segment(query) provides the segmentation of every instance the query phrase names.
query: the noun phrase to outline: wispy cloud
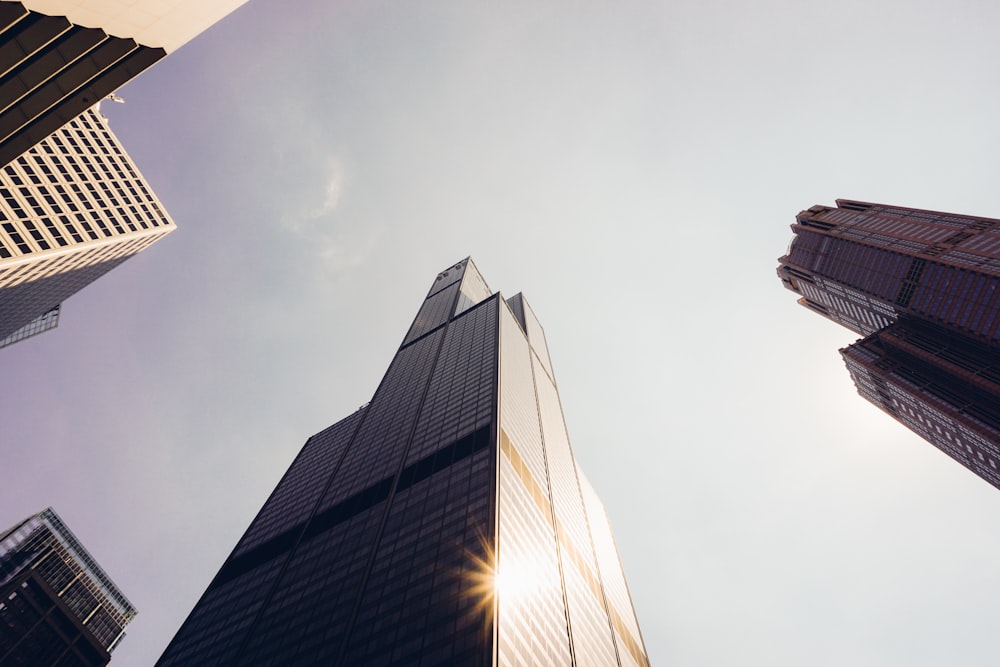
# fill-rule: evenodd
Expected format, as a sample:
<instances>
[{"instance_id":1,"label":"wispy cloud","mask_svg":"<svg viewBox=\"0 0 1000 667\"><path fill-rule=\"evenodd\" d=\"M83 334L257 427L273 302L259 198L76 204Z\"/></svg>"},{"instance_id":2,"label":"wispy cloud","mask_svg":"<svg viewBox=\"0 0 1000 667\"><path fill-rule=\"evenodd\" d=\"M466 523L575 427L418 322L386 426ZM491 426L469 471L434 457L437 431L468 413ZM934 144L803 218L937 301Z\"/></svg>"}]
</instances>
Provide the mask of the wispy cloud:
<instances>
[{"instance_id":1,"label":"wispy cloud","mask_svg":"<svg viewBox=\"0 0 1000 667\"><path fill-rule=\"evenodd\" d=\"M347 180L346 170L342 161L335 156L329 156L322 162L325 176L321 199L315 191L313 195L301 197L301 206L286 213L281 220L282 225L290 232L308 242L316 256L320 258L325 268L338 271L362 264L368 257L372 244L359 239L347 240L341 238L344 229L334 224L334 213L340 204Z\"/></svg>"},{"instance_id":2,"label":"wispy cloud","mask_svg":"<svg viewBox=\"0 0 1000 667\"><path fill-rule=\"evenodd\" d=\"M326 217L336 209L340 202L344 190L345 176L345 170L341 161L332 156L327 158L325 162L326 178L321 201L315 204L316 197L303 197L303 204L298 209L290 211L282 217L282 224L291 231L302 234L311 232L315 227L314 222Z\"/></svg>"},{"instance_id":3,"label":"wispy cloud","mask_svg":"<svg viewBox=\"0 0 1000 667\"><path fill-rule=\"evenodd\" d=\"M322 217L333 211L339 203L343 191L344 181L344 169L342 163L338 160L332 158L329 162L329 174L324 191L324 198L322 204L318 207L307 213L306 217L311 220Z\"/></svg>"}]
</instances>

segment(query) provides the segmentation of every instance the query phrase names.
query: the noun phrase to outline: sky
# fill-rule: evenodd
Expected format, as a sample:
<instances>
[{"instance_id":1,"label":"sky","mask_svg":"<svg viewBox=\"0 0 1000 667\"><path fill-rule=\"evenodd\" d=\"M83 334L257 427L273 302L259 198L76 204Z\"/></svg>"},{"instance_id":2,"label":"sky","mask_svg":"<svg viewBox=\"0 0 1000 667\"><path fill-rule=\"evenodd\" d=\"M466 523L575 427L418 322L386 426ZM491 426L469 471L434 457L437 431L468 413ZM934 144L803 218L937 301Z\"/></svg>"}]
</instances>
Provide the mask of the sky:
<instances>
[{"instance_id":1,"label":"sky","mask_svg":"<svg viewBox=\"0 0 1000 667\"><path fill-rule=\"evenodd\" d=\"M975 0L574 2L251 1L118 91L126 103L101 106L113 128L179 229L67 301L57 329L0 351L0 439L4 453L0 524L9 525L51 504L140 611L111 663L123 667L154 663L306 439L369 400L437 272L470 254L494 291L526 294L546 331L574 453L608 509L652 665L993 666L1000 601L1000 493L858 396L838 353L855 335L799 306L774 274L799 210L845 198L1000 218L1000 166L999 4Z\"/></svg>"}]
</instances>

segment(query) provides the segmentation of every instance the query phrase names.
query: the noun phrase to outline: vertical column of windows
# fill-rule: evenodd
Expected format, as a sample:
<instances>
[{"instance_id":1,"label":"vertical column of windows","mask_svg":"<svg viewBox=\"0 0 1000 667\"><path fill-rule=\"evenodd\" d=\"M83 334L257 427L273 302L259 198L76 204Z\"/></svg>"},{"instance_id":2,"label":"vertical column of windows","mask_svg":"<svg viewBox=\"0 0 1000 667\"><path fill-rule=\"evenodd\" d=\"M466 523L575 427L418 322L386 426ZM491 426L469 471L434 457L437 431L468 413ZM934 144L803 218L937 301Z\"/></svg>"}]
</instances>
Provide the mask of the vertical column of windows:
<instances>
[{"instance_id":1,"label":"vertical column of windows","mask_svg":"<svg viewBox=\"0 0 1000 667\"><path fill-rule=\"evenodd\" d=\"M500 392L500 481L498 511L497 573L500 583L497 587L498 656L500 665L529 664L533 661L550 665L571 664L572 660L562 576L559 566L555 524L553 518L531 364L531 350L525 335L509 309L500 308Z\"/></svg>"},{"instance_id":2,"label":"vertical column of windows","mask_svg":"<svg viewBox=\"0 0 1000 667\"><path fill-rule=\"evenodd\" d=\"M527 300L522 298L522 305L524 312L524 317L527 328L526 333L530 344L540 362L549 376L554 379L554 374L546 341L544 331Z\"/></svg>"},{"instance_id":3,"label":"vertical column of windows","mask_svg":"<svg viewBox=\"0 0 1000 667\"><path fill-rule=\"evenodd\" d=\"M400 350L394 358L368 409L368 415L363 423L321 504L322 510L382 480L393 476L399 468L444 334L443 328Z\"/></svg>"},{"instance_id":4,"label":"vertical column of windows","mask_svg":"<svg viewBox=\"0 0 1000 667\"><path fill-rule=\"evenodd\" d=\"M618 664L617 653L608 616L596 578L596 565L579 486L576 475L576 467L570 447L557 391L553 381L546 373L537 356L533 354L532 361L534 379L538 398L541 428L546 454L562 567L565 585L574 653L578 665L601 665Z\"/></svg>"},{"instance_id":5,"label":"vertical column of windows","mask_svg":"<svg viewBox=\"0 0 1000 667\"><path fill-rule=\"evenodd\" d=\"M288 584L279 583L278 576L302 532L305 521L316 505L329 478L364 416L363 409L310 438L241 541L176 637L162 664L187 664L187 656L212 657L234 664L238 657L254 665L259 652L261 638L270 638L276 630L285 632L295 621L294 604L333 592L336 599L355 590L358 584L358 568L345 567L340 572L327 572L323 564L333 557L344 561L344 549L363 550L363 545L372 539L371 514L378 515L384 506L380 504L303 542L292 557L282 579ZM227 619L228 609L220 607L230 601L241 605L236 621L219 628L219 621ZM251 564L250 573L263 578L260 586L248 582L245 563ZM206 647L202 638L218 636L219 646ZM269 545L281 535L287 536L276 549ZM251 565L263 558L264 565Z\"/></svg>"},{"instance_id":6,"label":"vertical column of windows","mask_svg":"<svg viewBox=\"0 0 1000 667\"><path fill-rule=\"evenodd\" d=\"M474 590L476 582L482 582L488 560L486 535L490 525L491 452L489 447L452 464L394 496L340 665L387 664L423 664L482 665L490 607L482 591Z\"/></svg>"},{"instance_id":7,"label":"vertical column of windows","mask_svg":"<svg viewBox=\"0 0 1000 667\"><path fill-rule=\"evenodd\" d=\"M505 439L500 460L500 481L498 511L499 528L496 560L497 632L499 666L508 666L529 664L564 665L573 664L567 621L562 574L559 566L554 527L546 491L533 480L516 449Z\"/></svg>"},{"instance_id":8,"label":"vertical column of windows","mask_svg":"<svg viewBox=\"0 0 1000 667\"><path fill-rule=\"evenodd\" d=\"M462 263L464 268L460 285L458 298L453 315L457 315L480 303L491 295L490 289L474 264L468 261Z\"/></svg>"},{"instance_id":9,"label":"vertical column of windows","mask_svg":"<svg viewBox=\"0 0 1000 667\"><path fill-rule=\"evenodd\" d=\"M461 283L457 281L428 297L421 306L407 334L404 338L403 345L407 345L421 336L448 321Z\"/></svg>"},{"instance_id":10,"label":"vertical column of windows","mask_svg":"<svg viewBox=\"0 0 1000 667\"><path fill-rule=\"evenodd\" d=\"M616 634L616 644L619 648L619 657L623 666L632 664L642 667L649 665L632 602L609 521L603 505L586 477L580 471L579 479L591 533L593 539L600 578L613 628Z\"/></svg>"},{"instance_id":11,"label":"vertical column of windows","mask_svg":"<svg viewBox=\"0 0 1000 667\"><path fill-rule=\"evenodd\" d=\"M563 422L561 408L556 388L540 366L537 357L533 357L534 379L538 397L541 427L547 459L549 477L552 489L552 501L555 508L555 514L568 536L585 557L587 565L593 569L594 565L587 525L576 475L576 468Z\"/></svg>"},{"instance_id":12,"label":"vertical column of windows","mask_svg":"<svg viewBox=\"0 0 1000 667\"><path fill-rule=\"evenodd\" d=\"M286 567L268 595L266 605L244 635L245 640L237 656L224 664L254 667L274 661L283 664L332 664L343 643L351 612L350 601L356 599L380 521L387 506L383 501L315 534L307 534L295 549Z\"/></svg>"},{"instance_id":13,"label":"vertical column of windows","mask_svg":"<svg viewBox=\"0 0 1000 667\"><path fill-rule=\"evenodd\" d=\"M443 458L436 453L471 431L488 433L495 403L497 299L482 303L451 322L445 330L431 378L421 404L404 464L414 472L399 478L363 590L341 664L373 664L385 661L405 662L417 656L432 657L446 664L482 664L491 609L483 595L470 594L474 578L486 575L487 552L492 470L492 448L480 449L470 456L455 454ZM433 460L438 471L423 479L417 469ZM432 335L400 350L398 356L440 334Z\"/></svg>"},{"instance_id":14,"label":"vertical column of windows","mask_svg":"<svg viewBox=\"0 0 1000 667\"><path fill-rule=\"evenodd\" d=\"M501 364L500 409L501 427L509 436L535 481L548 494L548 479L539 421L538 409L532 371L532 351L526 336L508 309L500 308L501 339Z\"/></svg>"},{"instance_id":15,"label":"vertical column of windows","mask_svg":"<svg viewBox=\"0 0 1000 667\"><path fill-rule=\"evenodd\" d=\"M481 659L485 609L462 592L463 569L485 561L484 538L489 525L490 449L444 464L444 469L415 484L409 483L393 497L382 540L375 553L346 654L346 664L369 664L378 655L439 654L453 665ZM298 555L327 540L326 534L305 540L293 559L272 600L240 658L242 664L254 664L274 658L329 662L341 642L357 579L337 579L335 591L315 577L331 571L362 573L385 503L364 513L364 539L355 540L353 549L309 563ZM402 450L417 415L411 411L418 406L444 332L440 330L399 351L367 411L366 419L336 477L355 487L369 486L386 472L399 469ZM423 403L434 425L442 403L454 415L471 394L477 406L475 386L486 378L491 386L496 355L482 352L491 345L483 336L490 309L480 307L450 326L440 371L437 391L429 390ZM329 599L337 606L321 614L328 629L323 642L291 643L285 639L302 636L295 628L303 619L288 603L292 588L301 589L305 580L310 582L301 601L312 609ZM459 419L458 430L427 428L421 432L426 440L447 439L463 432ZM350 495L335 483L322 504L324 508ZM473 372L461 379L464 366L487 367L484 373ZM417 457L448 443L439 442L415 451ZM366 635L374 631L370 620L381 630L371 642ZM427 597L426 588L434 581L434 596ZM308 635L313 638L322 628L312 627ZM338 619L331 627L329 613ZM339 538L329 545L343 544Z\"/></svg>"},{"instance_id":16,"label":"vertical column of windows","mask_svg":"<svg viewBox=\"0 0 1000 667\"><path fill-rule=\"evenodd\" d=\"M281 533L304 523L312 513L325 487L347 448L366 410L362 409L310 438L261 509L235 550L232 557L236 557L244 553Z\"/></svg>"},{"instance_id":17,"label":"vertical column of windows","mask_svg":"<svg viewBox=\"0 0 1000 667\"><path fill-rule=\"evenodd\" d=\"M465 312L450 323L437 360L406 459L408 465L427 456L437 449L450 444L492 422L494 399L494 382L496 363L496 325L498 301L493 299Z\"/></svg>"},{"instance_id":18,"label":"vertical column of windows","mask_svg":"<svg viewBox=\"0 0 1000 667\"><path fill-rule=\"evenodd\" d=\"M233 664L238 650L245 639L258 612L262 609L267 593L272 587L288 554L284 553L218 587L210 589L205 593L157 663L157 667L181 667L194 664L213 665Z\"/></svg>"}]
</instances>

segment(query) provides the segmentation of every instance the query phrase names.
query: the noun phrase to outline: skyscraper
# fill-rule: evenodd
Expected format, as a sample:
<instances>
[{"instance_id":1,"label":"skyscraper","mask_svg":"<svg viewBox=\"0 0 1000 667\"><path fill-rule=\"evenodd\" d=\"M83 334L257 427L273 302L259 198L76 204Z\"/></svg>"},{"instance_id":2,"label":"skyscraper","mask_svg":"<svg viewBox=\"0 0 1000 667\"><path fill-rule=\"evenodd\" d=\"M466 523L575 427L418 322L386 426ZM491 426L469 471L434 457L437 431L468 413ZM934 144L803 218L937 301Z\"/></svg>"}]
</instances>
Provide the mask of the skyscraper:
<instances>
[{"instance_id":1,"label":"skyscraper","mask_svg":"<svg viewBox=\"0 0 1000 667\"><path fill-rule=\"evenodd\" d=\"M107 664L111 653L124 637L124 627L137 615L135 609L53 510L49 508L20 522L0 535L0 664L29 666L56 665L94 667Z\"/></svg>"},{"instance_id":2,"label":"skyscraper","mask_svg":"<svg viewBox=\"0 0 1000 667\"><path fill-rule=\"evenodd\" d=\"M0 166L5 165L169 53L175 50L241 4L244 0L95 0L23 0L17 2L0 0Z\"/></svg>"},{"instance_id":3,"label":"skyscraper","mask_svg":"<svg viewBox=\"0 0 1000 667\"><path fill-rule=\"evenodd\" d=\"M123 84L212 25L247 0L91 0L0 0L0 167L0 235L0 348L57 326L63 300L175 228L96 109L96 105Z\"/></svg>"},{"instance_id":4,"label":"skyscraper","mask_svg":"<svg viewBox=\"0 0 1000 667\"><path fill-rule=\"evenodd\" d=\"M470 259L439 273L370 403L309 439L157 663L163 667L174 665L649 665L605 511L572 456L544 332L521 294L505 299L490 290Z\"/></svg>"},{"instance_id":5,"label":"skyscraper","mask_svg":"<svg viewBox=\"0 0 1000 667\"><path fill-rule=\"evenodd\" d=\"M0 347L52 328L57 322L62 301L176 228L96 107L92 107L2 169L0 173Z\"/></svg>"},{"instance_id":6,"label":"skyscraper","mask_svg":"<svg viewBox=\"0 0 1000 667\"><path fill-rule=\"evenodd\" d=\"M1000 489L1000 234L1000 220L837 199L837 208L815 206L799 214L788 253L780 259L778 274L787 288L801 295L799 303L866 337L840 351L861 395Z\"/></svg>"}]
</instances>

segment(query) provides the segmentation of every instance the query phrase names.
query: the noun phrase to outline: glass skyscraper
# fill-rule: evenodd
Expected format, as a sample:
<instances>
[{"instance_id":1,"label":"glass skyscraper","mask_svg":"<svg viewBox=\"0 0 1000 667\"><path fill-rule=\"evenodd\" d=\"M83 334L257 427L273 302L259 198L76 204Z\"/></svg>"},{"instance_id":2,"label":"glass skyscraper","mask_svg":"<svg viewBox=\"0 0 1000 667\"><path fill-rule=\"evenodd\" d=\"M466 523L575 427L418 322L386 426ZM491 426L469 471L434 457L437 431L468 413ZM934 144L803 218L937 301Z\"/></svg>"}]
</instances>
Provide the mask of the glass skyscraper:
<instances>
[{"instance_id":1,"label":"glass skyscraper","mask_svg":"<svg viewBox=\"0 0 1000 667\"><path fill-rule=\"evenodd\" d=\"M124 628L136 615L137 611L55 512L50 508L24 520L0 534L0 665L34 667L48 666L69 667L95 667L107 664L110 654L125 636Z\"/></svg>"},{"instance_id":2,"label":"glass skyscraper","mask_svg":"<svg viewBox=\"0 0 1000 667\"><path fill-rule=\"evenodd\" d=\"M1000 485L1000 220L837 199L837 207L814 206L798 215L788 253L780 259L778 273L786 287L800 295L799 303L865 337L840 351L860 394L999 489Z\"/></svg>"},{"instance_id":3,"label":"glass skyscraper","mask_svg":"<svg viewBox=\"0 0 1000 667\"><path fill-rule=\"evenodd\" d=\"M649 665L606 513L572 456L544 332L522 295L506 299L491 291L470 259L439 273L370 403L309 439L157 663L163 667L175 665Z\"/></svg>"}]
</instances>

